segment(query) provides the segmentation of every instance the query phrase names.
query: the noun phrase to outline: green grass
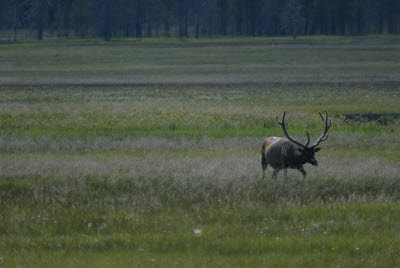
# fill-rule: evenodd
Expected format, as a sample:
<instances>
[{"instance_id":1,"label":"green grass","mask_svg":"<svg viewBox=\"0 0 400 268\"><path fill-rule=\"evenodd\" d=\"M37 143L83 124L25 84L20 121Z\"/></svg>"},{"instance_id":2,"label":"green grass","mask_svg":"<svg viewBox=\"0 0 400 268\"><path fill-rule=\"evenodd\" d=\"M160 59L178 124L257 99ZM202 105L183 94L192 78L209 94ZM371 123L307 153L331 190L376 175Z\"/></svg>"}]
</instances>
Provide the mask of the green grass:
<instances>
[{"instance_id":1,"label":"green grass","mask_svg":"<svg viewBox=\"0 0 400 268\"><path fill-rule=\"evenodd\" d=\"M135 266L200 267L319 266L394 267L400 260L399 214L400 194L400 120L396 117L400 110L399 78L400 37L390 35L350 37L301 37L294 42L287 38L232 38L189 40L164 39L118 40L49 40L42 42L0 43L0 267L88 267ZM317 112L328 110L333 121L328 140L321 144L322 150L316 154L319 167L305 166L307 180L303 183L299 171L289 170L289 179L286 185L280 172L277 181L271 179L272 169L268 169L266 178L261 178L260 145L266 136L283 136L274 116L287 112L288 131L298 140L305 141L307 128L314 140L321 134L323 126ZM345 115L378 113L391 120L351 121Z\"/></svg>"},{"instance_id":2,"label":"green grass","mask_svg":"<svg viewBox=\"0 0 400 268\"><path fill-rule=\"evenodd\" d=\"M58 266L94 266L105 267L110 265L123 266L127 264L172 266L187 265L203 266L250 265L274 265L317 266L327 264L334 266L339 265L376 266L374 265L393 266L398 262L399 241L398 236L399 229L397 223L399 219L398 204L388 203L375 203L377 204L316 206L305 208L293 208L287 207L258 210L223 208L215 210L194 210L182 212L166 210L138 213L130 208L125 208L123 213L119 210L112 210L99 208L58 210L39 215L34 211L25 211L24 217L19 217L22 221L27 218L30 224L28 228L17 224L12 228L17 235L2 241L3 249L8 255L2 258L3 265L39 266L43 265Z\"/></svg>"}]
</instances>

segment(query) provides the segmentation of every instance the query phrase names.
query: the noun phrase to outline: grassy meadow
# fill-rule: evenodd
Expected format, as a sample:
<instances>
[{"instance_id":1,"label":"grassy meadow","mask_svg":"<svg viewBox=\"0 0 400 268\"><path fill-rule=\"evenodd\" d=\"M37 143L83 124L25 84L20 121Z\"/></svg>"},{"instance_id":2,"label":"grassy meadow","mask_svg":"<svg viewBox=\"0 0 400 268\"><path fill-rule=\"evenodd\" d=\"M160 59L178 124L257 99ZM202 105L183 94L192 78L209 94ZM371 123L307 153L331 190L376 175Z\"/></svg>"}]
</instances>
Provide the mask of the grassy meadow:
<instances>
[{"instance_id":1,"label":"grassy meadow","mask_svg":"<svg viewBox=\"0 0 400 268\"><path fill-rule=\"evenodd\" d=\"M300 37L295 41L285 38L245 38L186 40L162 39L128 39L105 42L97 40L49 40L41 42L0 43L0 267L123 267L130 266L173 267L236 267L285 266L318 267L323 266L394 267L400 263L400 36L320 37ZM316 154L319 166L306 165L307 179L303 184L301 172L288 170L289 182L284 186L282 171L275 182L271 178L272 170L268 169L266 179L261 176L260 150L263 139L268 136L282 136L283 132L274 117L287 111L288 132L304 143L307 129L315 140L324 129L317 112L329 110L332 124L327 141L321 143L322 150Z\"/></svg>"}]
</instances>

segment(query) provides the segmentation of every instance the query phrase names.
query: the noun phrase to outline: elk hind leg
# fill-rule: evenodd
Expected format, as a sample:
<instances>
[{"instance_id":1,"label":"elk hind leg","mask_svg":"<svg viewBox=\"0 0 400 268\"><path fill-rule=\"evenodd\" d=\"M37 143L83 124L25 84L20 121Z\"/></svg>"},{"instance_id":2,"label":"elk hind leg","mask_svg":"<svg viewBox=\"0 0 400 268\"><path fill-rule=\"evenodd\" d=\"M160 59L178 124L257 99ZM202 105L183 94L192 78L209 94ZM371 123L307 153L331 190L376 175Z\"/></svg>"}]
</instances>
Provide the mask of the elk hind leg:
<instances>
[{"instance_id":1,"label":"elk hind leg","mask_svg":"<svg viewBox=\"0 0 400 268\"><path fill-rule=\"evenodd\" d=\"M268 166L268 162L266 160L264 155L263 154L261 159L262 171L262 175L263 179L265 177L265 173Z\"/></svg>"}]
</instances>

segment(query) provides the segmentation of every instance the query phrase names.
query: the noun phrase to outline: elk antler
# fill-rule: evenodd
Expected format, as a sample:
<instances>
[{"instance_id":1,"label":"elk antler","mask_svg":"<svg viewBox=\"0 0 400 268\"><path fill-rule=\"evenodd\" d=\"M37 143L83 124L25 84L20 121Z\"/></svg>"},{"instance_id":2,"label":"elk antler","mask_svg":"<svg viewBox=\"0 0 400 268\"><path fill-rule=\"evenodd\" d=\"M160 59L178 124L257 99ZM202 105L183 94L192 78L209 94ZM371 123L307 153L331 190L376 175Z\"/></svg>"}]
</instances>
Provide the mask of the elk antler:
<instances>
[{"instance_id":1,"label":"elk antler","mask_svg":"<svg viewBox=\"0 0 400 268\"><path fill-rule=\"evenodd\" d=\"M315 141L311 147L315 147L319 145L320 142L324 141L329 137L326 135L331 125L331 120L329 120L329 125L328 122L328 112L326 111L325 119L323 116L319 111L319 114L320 116L323 121L325 121L325 128L323 134Z\"/></svg>"},{"instance_id":2,"label":"elk antler","mask_svg":"<svg viewBox=\"0 0 400 268\"><path fill-rule=\"evenodd\" d=\"M308 144L304 145L291 138L288 133L286 129L284 121L285 119L286 111L283 113L282 122L279 121L279 117L277 116L276 115L276 119L279 125L281 125L282 128L287 138L292 142L300 146L301 147L305 148L309 145L310 141L310 137L308 132L306 129L307 137L307 143Z\"/></svg>"}]
</instances>

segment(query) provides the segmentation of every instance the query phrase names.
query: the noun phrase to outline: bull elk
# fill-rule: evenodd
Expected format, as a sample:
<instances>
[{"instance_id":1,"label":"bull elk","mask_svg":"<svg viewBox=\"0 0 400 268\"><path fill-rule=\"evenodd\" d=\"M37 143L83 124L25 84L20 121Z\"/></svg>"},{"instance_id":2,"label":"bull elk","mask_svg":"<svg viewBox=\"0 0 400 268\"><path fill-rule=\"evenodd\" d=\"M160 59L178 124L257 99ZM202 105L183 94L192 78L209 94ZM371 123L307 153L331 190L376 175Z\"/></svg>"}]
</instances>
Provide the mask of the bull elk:
<instances>
[{"instance_id":1,"label":"bull elk","mask_svg":"<svg viewBox=\"0 0 400 268\"><path fill-rule=\"evenodd\" d=\"M304 145L290 137L286 129L285 122L285 118L286 112L283 113L282 121L280 123L278 115L276 118L277 122L281 126L286 137L270 137L265 139L263 143L261 152L262 156L261 160L263 176L265 178L265 172L269 164L274 170L272 176L274 180L281 169L284 169L285 183L287 179L287 169L290 168L299 170L303 175L303 182L305 179L306 173L303 167L304 164L309 163L314 166L318 166L318 163L314 155L322 148L316 148L319 144L327 139L327 133L331 125L331 120L328 124L328 113L326 110L325 119L319 111L319 115L325 123L325 128L323 133L309 148L310 138L308 131L306 129L307 139L307 143Z\"/></svg>"}]
</instances>

